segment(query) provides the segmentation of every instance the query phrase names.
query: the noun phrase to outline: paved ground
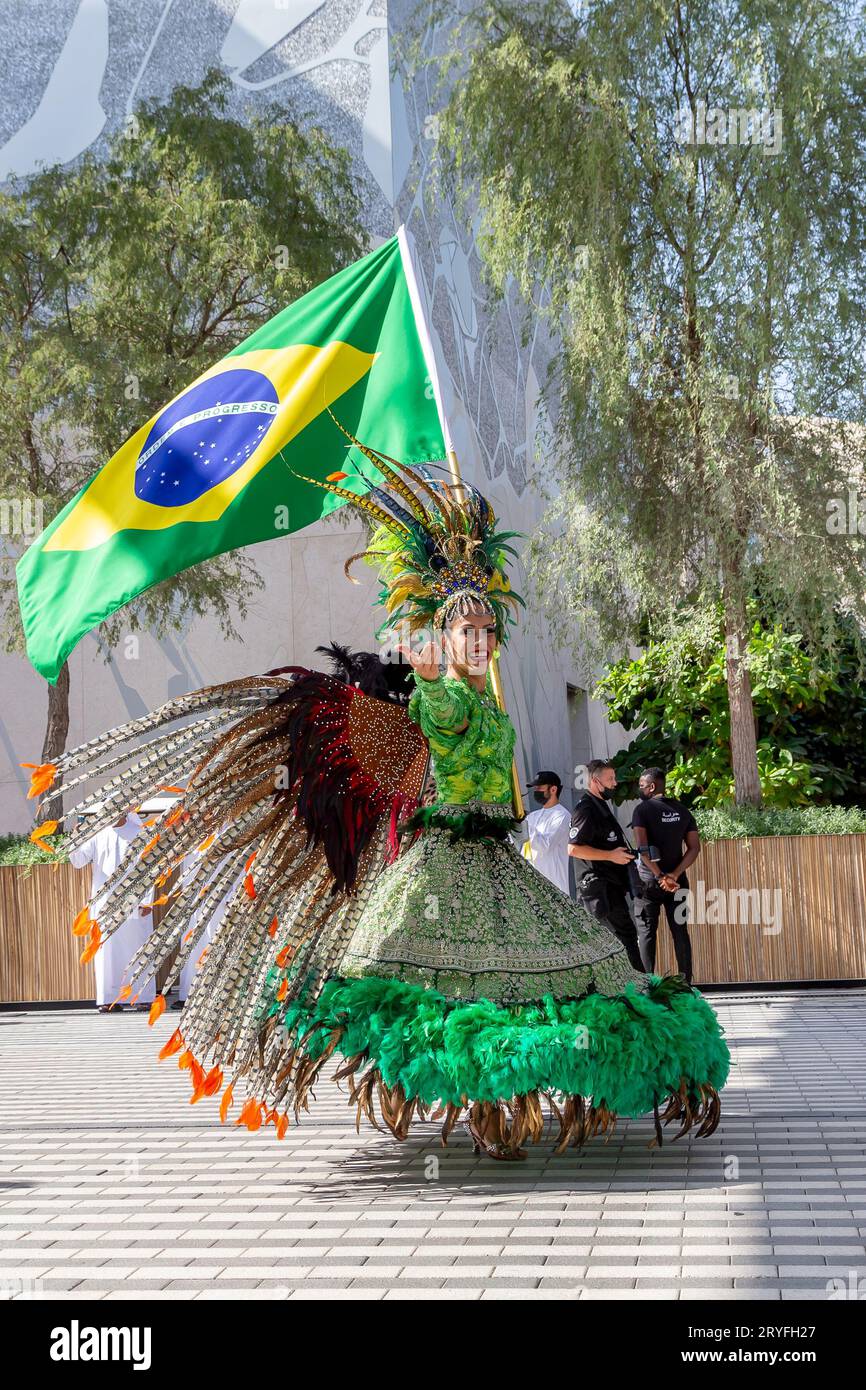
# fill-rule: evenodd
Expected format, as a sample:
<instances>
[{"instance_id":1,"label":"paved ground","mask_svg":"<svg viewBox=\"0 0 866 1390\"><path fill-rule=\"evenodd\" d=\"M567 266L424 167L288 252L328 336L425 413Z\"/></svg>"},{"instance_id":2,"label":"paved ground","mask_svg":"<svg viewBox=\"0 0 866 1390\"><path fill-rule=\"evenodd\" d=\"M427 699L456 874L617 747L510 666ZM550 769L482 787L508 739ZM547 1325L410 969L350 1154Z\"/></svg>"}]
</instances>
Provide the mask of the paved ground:
<instances>
[{"instance_id":1,"label":"paved ground","mask_svg":"<svg viewBox=\"0 0 866 1390\"><path fill-rule=\"evenodd\" d=\"M487 1298L826 1299L829 1279L866 1292L866 991L713 997L736 1055L721 1126L714 1137L647 1152L648 1123L621 1124L613 1139L557 1159L540 1145L521 1166L474 1159L466 1136L458 1132L443 1153L433 1126L401 1146L373 1132L357 1136L344 1096L331 1084L321 1084L315 1113L279 1143L272 1129L255 1134L219 1124L214 1101L189 1108L189 1084L171 1060L157 1065L154 1054L171 1030L171 1015L149 1030L144 1015L104 1016L74 1010L0 1014L0 1250L0 1296L83 1299Z\"/></svg>"}]
</instances>

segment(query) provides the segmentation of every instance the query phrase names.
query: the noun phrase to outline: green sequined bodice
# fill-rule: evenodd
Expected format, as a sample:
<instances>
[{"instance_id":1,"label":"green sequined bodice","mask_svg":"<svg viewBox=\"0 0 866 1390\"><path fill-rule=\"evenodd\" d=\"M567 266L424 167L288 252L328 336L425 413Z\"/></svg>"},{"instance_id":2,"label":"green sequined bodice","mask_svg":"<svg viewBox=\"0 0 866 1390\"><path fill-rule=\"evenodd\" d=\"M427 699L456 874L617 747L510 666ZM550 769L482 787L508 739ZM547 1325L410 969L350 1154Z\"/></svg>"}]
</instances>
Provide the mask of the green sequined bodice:
<instances>
[{"instance_id":1,"label":"green sequined bodice","mask_svg":"<svg viewBox=\"0 0 866 1390\"><path fill-rule=\"evenodd\" d=\"M507 714L498 708L493 691L491 673L488 669L486 688L483 694L462 679L444 676L428 682L414 673L416 688L409 701L408 714L420 727L429 743L439 803L462 805L472 801L507 803L511 801L511 769L516 733ZM467 719L467 728L457 732Z\"/></svg>"}]
</instances>

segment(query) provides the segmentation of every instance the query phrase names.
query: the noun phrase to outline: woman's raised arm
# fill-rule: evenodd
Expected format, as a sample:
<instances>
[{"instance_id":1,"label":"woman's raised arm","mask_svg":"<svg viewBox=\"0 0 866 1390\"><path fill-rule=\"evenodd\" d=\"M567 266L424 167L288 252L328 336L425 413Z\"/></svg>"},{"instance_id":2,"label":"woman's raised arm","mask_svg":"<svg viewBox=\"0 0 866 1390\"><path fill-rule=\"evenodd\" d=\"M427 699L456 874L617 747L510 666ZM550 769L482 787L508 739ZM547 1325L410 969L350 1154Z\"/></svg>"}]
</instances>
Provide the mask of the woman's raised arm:
<instances>
[{"instance_id":1,"label":"woman's raised arm","mask_svg":"<svg viewBox=\"0 0 866 1390\"><path fill-rule=\"evenodd\" d=\"M471 707L471 696L461 683L453 681L447 684L439 673L439 649L434 642L428 642L418 653L401 645L400 649L413 667L416 689L419 693L420 717L418 721L423 731L429 735L428 725L443 733L460 733L468 726Z\"/></svg>"}]
</instances>

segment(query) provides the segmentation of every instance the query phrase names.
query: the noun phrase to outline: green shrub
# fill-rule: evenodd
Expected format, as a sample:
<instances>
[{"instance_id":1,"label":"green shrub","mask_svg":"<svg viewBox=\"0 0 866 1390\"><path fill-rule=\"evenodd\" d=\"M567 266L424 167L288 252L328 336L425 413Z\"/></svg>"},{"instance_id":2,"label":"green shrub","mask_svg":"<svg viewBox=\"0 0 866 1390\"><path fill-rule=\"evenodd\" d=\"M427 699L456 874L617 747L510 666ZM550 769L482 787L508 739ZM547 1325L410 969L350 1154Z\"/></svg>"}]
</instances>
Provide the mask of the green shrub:
<instances>
[{"instance_id":1,"label":"green shrub","mask_svg":"<svg viewBox=\"0 0 866 1390\"><path fill-rule=\"evenodd\" d=\"M727 803L713 808L694 807L694 814L703 840L738 839L777 836L820 835L838 835L866 833L866 809L858 807L826 806L812 806L781 808L758 808Z\"/></svg>"},{"instance_id":2,"label":"green shrub","mask_svg":"<svg viewBox=\"0 0 866 1390\"><path fill-rule=\"evenodd\" d=\"M68 856L65 849L66 837L61 835L51 836L51 844L56 847L54 853L44 851L30 841L28 835L8 834L0 836L0 866L17 865L30 865L55 862L68 862Z\"/></svg>"}]
</instances>

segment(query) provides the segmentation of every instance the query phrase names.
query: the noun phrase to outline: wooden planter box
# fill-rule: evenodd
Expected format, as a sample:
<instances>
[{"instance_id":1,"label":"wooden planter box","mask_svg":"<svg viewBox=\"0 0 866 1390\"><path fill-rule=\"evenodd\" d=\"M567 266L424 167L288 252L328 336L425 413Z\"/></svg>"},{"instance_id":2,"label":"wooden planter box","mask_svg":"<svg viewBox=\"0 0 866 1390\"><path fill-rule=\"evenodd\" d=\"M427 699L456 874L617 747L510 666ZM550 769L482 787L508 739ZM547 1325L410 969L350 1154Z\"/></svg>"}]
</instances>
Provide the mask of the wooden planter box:
<instances>
[{"instance_id":1,"label":"wooden planter box","mask_svg":"<svg viewBox=\"0 0 866 1390\"><path fill-rule=\"evenodd\" d=\"M696 917L691 926L695 984L748 984L866 979L866 835L781 837L707 842L690 873ZM71 935L71 922L89 898L91 870L60 863L23 867L0 866L0 1004L94 1000L95 994L93 963L80 967L79 956L86 942ZM661 973L677 969L664 915L659 926L657 968ZM723 902L723 921L714 921Z\"/></svg>"},{"instance_id":2,"label":"wooden planter box","mask_svg":"<svg viewBox=\"0 0 866 1390\"><path fill-rule=\"evenodd\" d=\"M93 961L81 966L78 959L87 944L85 938L72 937L72 921L89 899L91 868L75 869L67 862L30 866L0 866L0 1003L95 1000L95 982Z\"/></svg>"},{"instance_id":3,"label":"wooden planter box","mask_svg":"<svg viewBox=\"0 0 866 1390\"><path fill-rule=\"evenodd\" d=\"M88 940L71 935L72 921L90 898L91 868L76 869L67 862L27 866L0 866L0 1004L50 1002L95 1001L95 978L93 961L82 966L78 960ZM172 963L168 960L157 976L158 988L169 973ZM153 913L154 926L160 922L165 909L157 906Z\"/></svg>"},{"instance_id":4,"label":"wooden planter box","mask_svg":"<svg viewBox=\"0 0 866 1390\"><path fill-rule=\"evenodd\" d=\"M689 872L695 913L705 918L690 925L695 984L795 982L866 979L866 835L772 837L708 842ZM659 926L657 970L676 970L670 934L663 916ZM726 921L712 921L721 905L718 890L724 895Z\"/></svg>"}]
</instances>

